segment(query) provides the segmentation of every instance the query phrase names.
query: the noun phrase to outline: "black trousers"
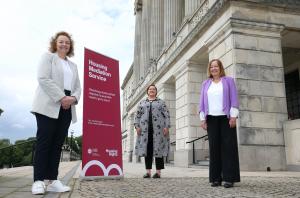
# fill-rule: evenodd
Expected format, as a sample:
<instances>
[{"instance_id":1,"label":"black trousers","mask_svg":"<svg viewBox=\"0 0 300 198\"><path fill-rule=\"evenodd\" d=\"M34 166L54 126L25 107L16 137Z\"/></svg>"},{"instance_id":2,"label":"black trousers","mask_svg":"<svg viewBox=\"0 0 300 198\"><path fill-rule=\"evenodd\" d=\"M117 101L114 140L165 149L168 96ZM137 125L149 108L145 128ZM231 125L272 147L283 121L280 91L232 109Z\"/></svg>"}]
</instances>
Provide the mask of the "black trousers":
<instances>
[{"instance_id":1,"label":"black trousers","mask_svg":"<svg viewBox=\"0 0 300 198\"><path fill-rule=\"evenodd\" d=\"M145 156L145 165L146 169L152 169L153 155L153 128L151 127L149 127L148 136L147 152L147 156ZM155 157L156 170L159 170L164 169L164 162L163 157Z\"/></svg>"},{"instance_id":2,"label":"black trousers","mask_svg":"<svg viewBox=\"0 0 300 198\"><path fill-rule=\"evenodd\" d=\"M41 180L39 181L48 180L56 180L58 175L58 170L60 158L61 154L62 146L67 135L71 120L71 109L65 110L62 107L60 110L58 119L49 118L49 117L36 113L37 127L37 133L36 137L37 139L35 152L34 159L34 181Z\"/></svg>"},{"instance_id":3,"label":"black trousers","mask_svg":"<svg viewBox=\"0 0 300 198\"><path fill-rule=\"evenodd\" d=\"M239 159L238 155L237 136L236 128L230 128L229 123L229 119L225 116L207 116L207 127L209 142L210 161L209 170L209 181L212 182L218 181L235 182L239 182L240 180Z\"/></svg>"}]
</instances>

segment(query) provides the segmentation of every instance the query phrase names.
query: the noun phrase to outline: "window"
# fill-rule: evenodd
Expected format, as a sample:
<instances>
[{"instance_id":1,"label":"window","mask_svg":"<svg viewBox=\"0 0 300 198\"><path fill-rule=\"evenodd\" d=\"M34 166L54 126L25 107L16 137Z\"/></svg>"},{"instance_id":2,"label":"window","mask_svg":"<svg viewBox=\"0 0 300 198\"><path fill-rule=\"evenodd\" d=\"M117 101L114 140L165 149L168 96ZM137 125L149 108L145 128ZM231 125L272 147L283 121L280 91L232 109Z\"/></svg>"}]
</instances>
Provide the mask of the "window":
<instances>
[{"instance_id":1,"label":"window","mask_svg":"<svg viewBox=\"0 0 300 198\"><path fill-rule=\"evenodd\" d=\"M288 119L292 120L300 118L300 88L299 71L297 70L295 71L294 71L285 75L285 85L286 91L287 105L288 115Z\"/></svg>"}]
</instances>

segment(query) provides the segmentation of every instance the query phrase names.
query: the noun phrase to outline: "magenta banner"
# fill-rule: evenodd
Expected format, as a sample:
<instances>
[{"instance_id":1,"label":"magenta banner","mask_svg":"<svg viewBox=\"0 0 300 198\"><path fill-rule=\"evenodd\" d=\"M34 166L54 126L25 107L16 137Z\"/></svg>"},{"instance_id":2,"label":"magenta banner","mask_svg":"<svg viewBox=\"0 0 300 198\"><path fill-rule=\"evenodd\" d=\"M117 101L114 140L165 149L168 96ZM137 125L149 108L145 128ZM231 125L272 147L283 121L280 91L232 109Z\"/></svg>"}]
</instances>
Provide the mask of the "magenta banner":
<instances>
[{"instance_id":1,"label":"magenta banner","mask_svg":"<svg viewBox=\"0 0 300 198\"><path fill-rule=\"evenodd\" d=\"M119 62L116 60L95 52L85 48L84 61L84 68L83 111L83 128L82 169L81 176L84 177L111 176L123 176L122 158L121 135L120 104L119 70Z\"/></svg>"}]
</instances>

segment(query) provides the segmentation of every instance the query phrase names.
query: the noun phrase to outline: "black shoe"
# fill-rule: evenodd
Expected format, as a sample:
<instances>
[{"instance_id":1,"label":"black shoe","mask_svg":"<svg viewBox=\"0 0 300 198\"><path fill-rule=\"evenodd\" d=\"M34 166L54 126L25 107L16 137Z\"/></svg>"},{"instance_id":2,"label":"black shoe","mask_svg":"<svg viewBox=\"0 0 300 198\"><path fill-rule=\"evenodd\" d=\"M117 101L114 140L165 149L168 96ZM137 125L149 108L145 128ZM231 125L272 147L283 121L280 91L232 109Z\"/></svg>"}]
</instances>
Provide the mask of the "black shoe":
<instances>
[{"instance_id":1,"label":"black shoe","mask_svg":"<svg viewBox=\"0 0 300 198\"><path fill-rule=\"evenodd\" d=\"M154 178L160 178L160 175L157 173L156 173L151 177Z\"/></svg>"},{"instance_id":2,"label":"black shoe","mask_svg":"<svg viewBox=\"0 0 300 198\"><path fill-rule=\"evenodd\" d=\"M151 175L147 173L142 177L145 178L151 178Z\"/></svg>"},{"instance_id":3,"label":"black shoe","mask_svg":"<svg viewBox=\"0 0 300 198\"><path fill-rule=\"evenodd\" d=\"M233 184L235 183L231 182L225 182L224 185L225 188L229 188L233 187Z\"/></svg>"},{"instance_id":4,"label":"black shoe","mask_svg":"<svg viewBox=\"0 0 300 198\"><path fill-rule=\"evenodd\" d=\"M221 182L217 181L216 182L212 182L211 185L213 187L221 186Z\"/></svg>"}]
</instances>

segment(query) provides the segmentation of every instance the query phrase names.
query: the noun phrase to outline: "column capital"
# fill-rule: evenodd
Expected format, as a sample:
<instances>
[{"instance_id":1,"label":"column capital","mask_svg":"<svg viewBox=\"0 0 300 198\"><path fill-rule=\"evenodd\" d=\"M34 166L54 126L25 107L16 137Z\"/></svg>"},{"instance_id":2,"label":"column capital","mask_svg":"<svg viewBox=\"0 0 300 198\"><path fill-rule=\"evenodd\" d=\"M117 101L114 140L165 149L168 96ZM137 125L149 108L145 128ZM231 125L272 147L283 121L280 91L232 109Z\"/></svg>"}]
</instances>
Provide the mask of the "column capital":
<instances>
[{"instance_id":1,"label":"column capital","mask_svg":"<svg viewBox=\"0 0 300 198\"><path fill-rule=\"evenodd\" d=\"M136 14L138 12L142 10L142 0L135 0L134 5L134 14Z\"/></svg>"}]
</instances>

